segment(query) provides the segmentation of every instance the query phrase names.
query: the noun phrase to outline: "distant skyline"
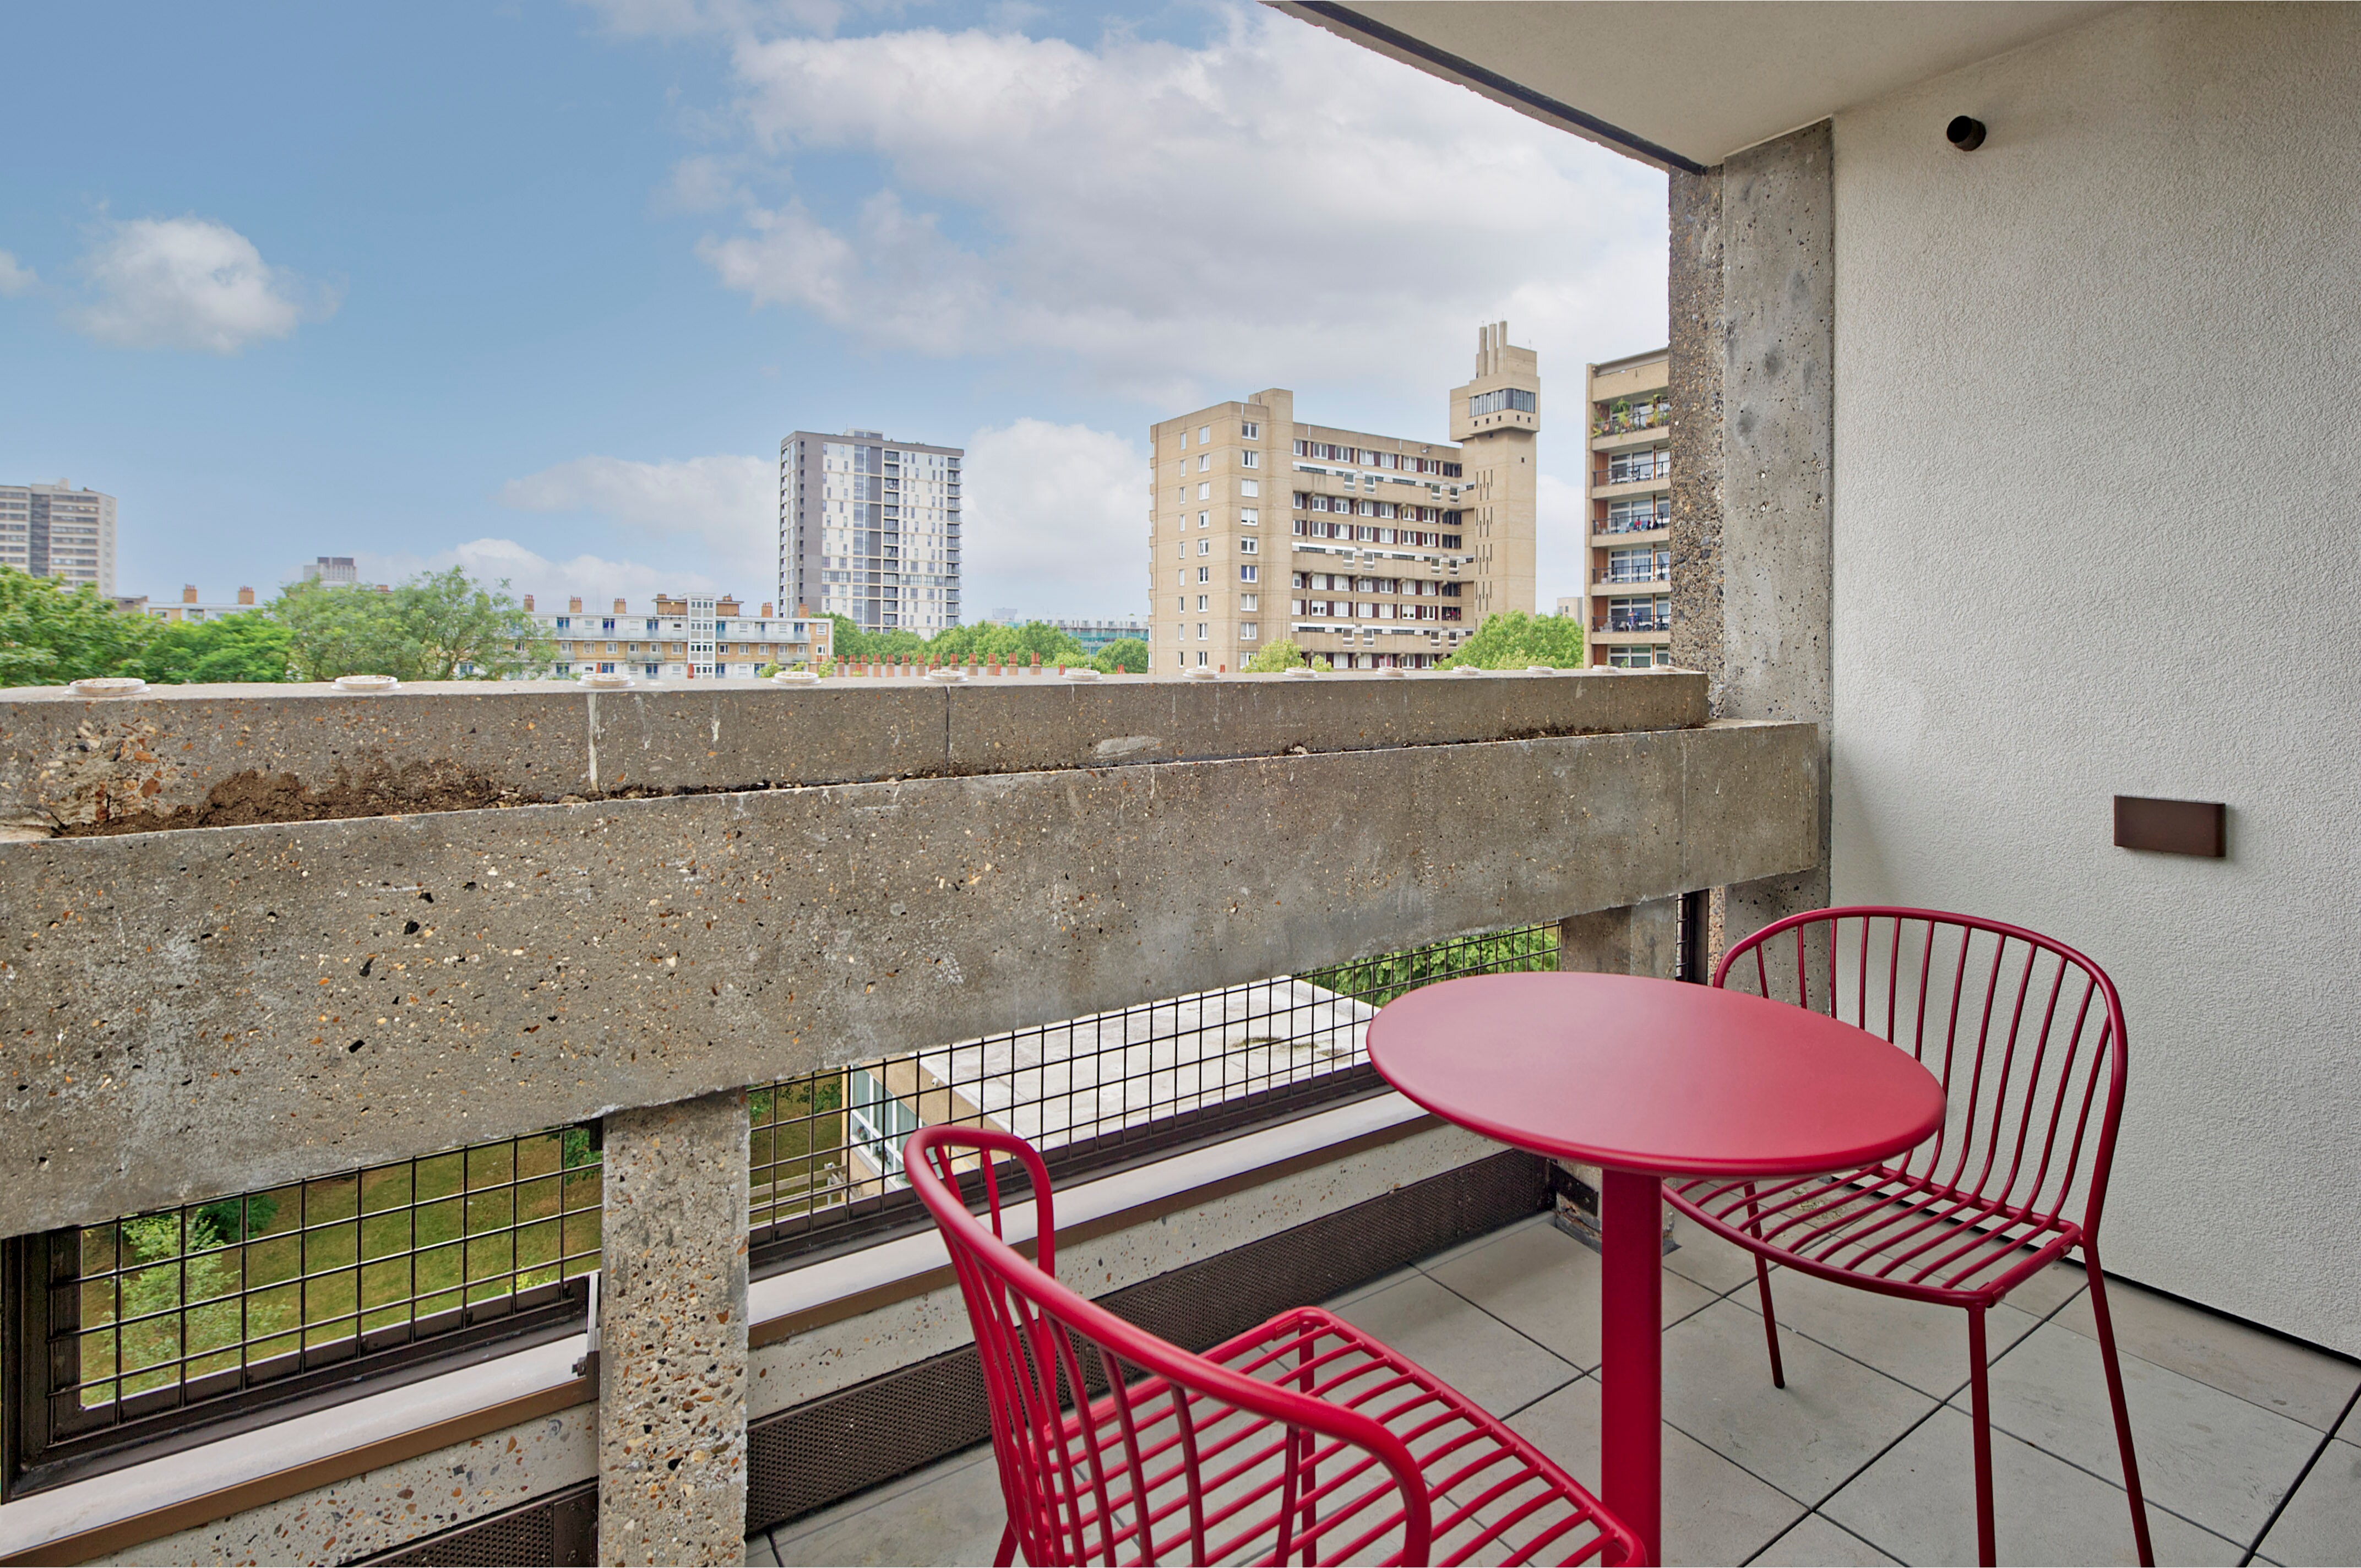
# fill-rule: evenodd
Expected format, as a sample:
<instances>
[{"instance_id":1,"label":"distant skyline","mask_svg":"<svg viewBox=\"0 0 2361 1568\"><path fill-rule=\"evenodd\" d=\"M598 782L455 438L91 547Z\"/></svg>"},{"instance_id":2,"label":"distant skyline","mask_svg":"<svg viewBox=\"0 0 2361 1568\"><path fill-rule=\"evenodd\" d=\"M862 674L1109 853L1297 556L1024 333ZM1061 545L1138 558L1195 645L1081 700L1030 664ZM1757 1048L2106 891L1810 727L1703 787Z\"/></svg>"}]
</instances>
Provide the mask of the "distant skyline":
<instances>
[{"instance_id":1,"label":"distant skyline","mask_svg":"<svg viewBox=\"0 0 2361 1568\"><path fill-rule=\"evenodd\" d=\"M119 498L118 592L225 598L241 582L269 592L319 555L352 555L371 582L455 564L539 596L772 591L778 439L794 429L875 428L901 439L966 447L965 603L1067 619L1144 611L1148 423L1184 408L1286 385L1347 425L1445 435L1444 390L1461 379L1473 325L1501 315L1542 357L1541 604L1576 586L1583 473L1582 367L1664 341L1663 176L1262 8L1238 5L835 5L823 0L609 0L577 5L23 8L9 15L13 52L50 64L12 83L16 135L0 152L0 483L71 481ZM80 66L104 73L104 113L92 114Z\"/></svg>"}]
</instances>

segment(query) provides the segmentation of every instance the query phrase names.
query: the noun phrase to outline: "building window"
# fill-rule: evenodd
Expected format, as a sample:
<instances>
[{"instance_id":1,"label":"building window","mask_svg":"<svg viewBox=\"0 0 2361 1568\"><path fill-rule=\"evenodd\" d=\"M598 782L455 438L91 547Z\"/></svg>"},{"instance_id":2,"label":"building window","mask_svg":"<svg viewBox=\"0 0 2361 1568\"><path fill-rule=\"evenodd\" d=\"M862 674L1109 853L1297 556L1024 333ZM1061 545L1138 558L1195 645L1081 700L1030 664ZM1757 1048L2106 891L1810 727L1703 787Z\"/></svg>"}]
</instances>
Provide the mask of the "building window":
<instances>
[{"instance_id":1,"label":"building window","mask_svg":"<svg viewBox=\"0 0 2361 1568\"><path fill-rule=\"evenodd\" d=\"M1258 526L1259 518L1258 508L1242 508L1239 514L1240 525L1248 527Z\"/></svg>"},{"instance_id":2,"label":"building window","mask_svg":"<svg viewBox=\"0 0 2361 1568\"><path fill-rule=\"evenodd\" d=\"M887 1092L873 1074L857 1069L851 1073L850 1142L861 1149L890 1186L902 1186L902 1146L919 1127L919 1118L904 1102Z\"/></svg>"},{"instance_id":3,"label":"building window","mask_svg":"<svg viewBox=\"0 0 2361 1568\"><path fill-rule=\"evenodd\" d=\"M1200 444L1205 444L1210 443L1210 426L1203 426L1199 429L1198 437Z\"/></svg>"},{"instance_id":4,"label":"building window","mask_svg":"<svg viewBox=\"0 0 2361 1568\"><path fill-rule=\"evenodd\" d=\"M1241 622L1239 630L1241 641L1252 641L1258 640L1258 624L1254 622Z\"/></svg>"},{"instance_id":5,"label":"building window","mask_svg":"<svg viewBox=\"0 0 2361 1568\"><path fill-rule=\"evenodd\" d=\"M1259 439L1259 425L1257 422L1247 421L1241 423L1241 438L1248 441Z\"/></svg>"},{"instance_id":6,"label":"building window","mask_svg":"<svg viewBox=\"0 0 2361 1568\"><path fill-rule=\"evenodd\" d=\"M1202 500L1210 499L1210 483L1199 483L1197 499Z\"/></svg>"},{"instance_id":7,"label":"building window","mask_svg":"<svg viewBox=\"0 0 2361 1568\"><path fill-rule=\"evenodd\" d=\"M1196 609L1200 612L1205 612L1209 608L1208 600L1209 596L1203 595L1197 596Z\"/></svg>"},{"instance_id":8,"label":"building window","mask_svg":"<svg viewBox=\"0 0 2361 1568\"><path fill-rule=\"evenodd\" d=\"M1204 667L1210 663L1208 652L1200 650L1196 655L1196 663L1198 667Z\"/></svg>"},{"instance_id":9,"label":"building window","mask_svg":"<svg viewBox=\"0 0 2361 1568\"><path fill-rule=\"evenodd\" d=\"M1656 480L1668 477L1670 466L1668 446L1613 454L1609 460L1608 482L1611 484Z\"/></svg>"},{"instance_id":10,"label":"building window","mask_svg":"<svg viewBox=\"0 0 2361 1568\"><path fill-rule=\"evenodd\" d=\"M1650 668L1656 663L1653 650L1645 646L1619 645L1609 649L1609 662L1614 668ZM1670 660L1667 652L1666 663Z\"/></svg>"},{"instance_id":11,"label":"building window","mask_svg":"<svg viewBox=\"0 0 2361 1568\"><path fill-rule=\"evenodd\" d=\"M1201 641L1207 640L1208 623L1196 623L1196 639Z\"/></svg>"},{"instance_id":12,"label":"building window","mask_svg":"<svg viewBox=\"0 0 2361 1568\"><path fill-rule=\"evenodd\" d=\"M1522 389L1508 388L1469 397L1468 411L1470 418L1511 410L1527 412L1536 411L1535 393Z\"/></svg>"},{"instance_id":13,"label":"building window","mask_svg":"<svg viewBox=\"0 0 2361 1568\"><path fill-rule=\"evenodd\" d=\"M1210 453L1201 453L1198 465L1198 470L1202 473L1210 468Z\"/></svg>"},{"instance_id":14,"label":"building window","mask_svg":"<svg viewBox=\"0 0 2361 1568\"><path fill-rule=\"evenodd\" d=\"M1639 547L1610 550L1606 579L1609 584L1636 583L1664 579L1668 576L1669 550Z\"/></svg>"},{"instance_id":15,"label":"building window","mask_svg":"<svg viewBox=\"0 0 2361 1568\"><path fill-rule=\"evenodd\" d=\"M1258 609L1258 596L1255 594L1241 594L1239 607L1242 612L1256 612Z\"/></svg>"},{"instance_id":16,"label":"building window","mask_svg":"<svg viewBox=\"0 0 2361 1568\"><path fill-rule=\"evenodd\" d=\"M1202 566L1197 569L1197 581L1201 583L1210 582L1210 566Z\"/></svg>"},{"instance_id":17,"label":"building window","mask_svg":"<svg viewBox=\"0 0 2361 1568\"><path fill-rule=\"evenodd\" d=\"M1669 525L1670 496L1620 498L1609 501L1609 517L1604 532L1612 533L1642 531Z\"/></svg>"},{"instance_id":18,"label":"building window","mask_svg":"<svg viewBox=\"0 0 2361 1568\"><path fill-rule=\"evenodd\" d=\"M1250 449L1242 451L1239 455L1240 466L1246 467L1254 467L1258 466L1259 453Z\"/></svg>"},{"instance_id":19,"label":"building window","mask_svg":"<svg viewBox=\"0 0 2361 1568\"><path fill-rule=\"evenodd\" d=\"M1259 498L1259 485L1257 479L1243 479L1238 483L1241 496L1250 498Z\"/></svg>"},{"instance_id":20,"label":"building window","mask_svg":"<svg viewBox=\"0 0 2361 1568\"><path fill-rule=\"evenodd\" d=\"M1202 511L1198 515L1198 521L1197 525L1202 529L1209 526L1210 513Z\"/></svg>"},{"instance_id":21,"label":"building window","mask_svg":"<svg viewBox=\"0 0 2361 1568\"><path fill-rule=\"evenodd\" d=\"M1238 547L1241 554L1258 554L1258 540L1249 535L1238 540Z\"/></svg>"},{"instance_id":22,"label":"building window","mask_svg":"<svg viewBox=\"0 0 2361 1568\"><path fill-rule=\"evenodd\" d=\"M1244 582L1258 582L1258 565L1249 564L1239 566L1240 580Z\"/></svg>"},{"instance_id":23,"label":"building window","mask_svg":"<svg viewBox=\"0 0 2361 1568\"><path fill-rule=\"evenodd\" d=\"M1202 555L1210 554L1210 547L1211 542L1209 538L1201 538L1198 543L1198 554Z\"/></svg>"}]
</instances>

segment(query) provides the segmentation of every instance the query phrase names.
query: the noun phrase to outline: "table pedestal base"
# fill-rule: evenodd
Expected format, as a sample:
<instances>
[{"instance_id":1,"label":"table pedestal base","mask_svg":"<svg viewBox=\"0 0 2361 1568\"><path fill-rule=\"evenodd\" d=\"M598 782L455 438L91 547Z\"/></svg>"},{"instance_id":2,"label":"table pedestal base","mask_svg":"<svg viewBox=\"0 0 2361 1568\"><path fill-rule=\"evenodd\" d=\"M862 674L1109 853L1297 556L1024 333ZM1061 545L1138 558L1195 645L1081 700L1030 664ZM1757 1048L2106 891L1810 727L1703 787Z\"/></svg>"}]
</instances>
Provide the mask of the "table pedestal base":
<instances>
[{"instance_id":1,"label":"table pedestal base","mask_svg":"<svg viewBox=\"0 0 2361 1568\"><path fill-rule=\"evenodd\" d=\"M1609 1168L1604 1170L1599 1206L1602 1238L1602 1347L1601 1500L1641 1539L1643 1563L1661 1562L1662 1193L1659 1177Z\"/></svg>"}]
</instances>

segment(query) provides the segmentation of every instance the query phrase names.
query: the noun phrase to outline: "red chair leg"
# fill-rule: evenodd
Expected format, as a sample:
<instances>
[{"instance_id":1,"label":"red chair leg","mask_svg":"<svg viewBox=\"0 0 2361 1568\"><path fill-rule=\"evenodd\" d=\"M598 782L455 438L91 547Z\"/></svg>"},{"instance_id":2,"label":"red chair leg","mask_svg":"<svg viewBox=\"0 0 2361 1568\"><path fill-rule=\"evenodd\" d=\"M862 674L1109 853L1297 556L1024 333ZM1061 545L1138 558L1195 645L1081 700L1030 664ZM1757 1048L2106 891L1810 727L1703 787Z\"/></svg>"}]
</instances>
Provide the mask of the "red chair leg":
<instances>
[{"instance_id":1,"label":"red chair leg","mask_svg":"<svg viewBox=\"0 0 2361 1568\"><path fill-rule=\"evenodd\" d=\"M1759 1252L1754 1256L1760 1303L1765 1326L1773 1386L1782 1389L1784 1386L1783 1363L1766 1261ZM1756 1202L1754 1183L1748 1183L1745 1189L1748 1207L1750 1234L1761 1235L1759 1209Z\"/></svg>"},{"instance_id":2,"label":"red chair leg","mask_svg":"<svg viewBox=\"0 0 2361 1568\"><path fill-rule=\"evenodd\" d=\"M2146 1568L2152 1568L2155 1562L2142 1486L2138 1475L2125 1395L2101 1267L2093 1248L2084 1248L2093 1313L2111 1399L2139 1563Z\"/></svg>"},{"instance_id":3,"label":"red chair leg","mask_svg":"<svg viewBox=\"0 0 2361 1568\"><path fill-rule=\"evenodd\" d=\"M1017 1548L1017 1537L1012 1522L1005 1526L1004 1532L995 1555L994 1568L1010 1568L1016 1559Z\"/></svg>"},{"instance_id":4,"label":"red chair leg","mask_svg":"<svg viewBox=\"0 0 2361 1568\"><path fill-rule=\"evenodd\" d=\"M1757 1254L1755 1259L1760 1303L1766 1332L1773 1381L1775 1387L1784 1388L1784 1385L1779 1332L1775 1319L1767 1262Z\"/></svg>"},{"instance_id":5,"label":"red chair leg","mask_svg":"<svg viewBox=\"0 0 2361 1568\"><path fill-rule=\"evenodd\" d=\"M1972 1441L1980 1563L1989 1568L1996 1563L1996 1535L1993 1497L1986 1335L1983 1309L1968 1309L1971 1375Z\"/></svg>"}]
</instances>

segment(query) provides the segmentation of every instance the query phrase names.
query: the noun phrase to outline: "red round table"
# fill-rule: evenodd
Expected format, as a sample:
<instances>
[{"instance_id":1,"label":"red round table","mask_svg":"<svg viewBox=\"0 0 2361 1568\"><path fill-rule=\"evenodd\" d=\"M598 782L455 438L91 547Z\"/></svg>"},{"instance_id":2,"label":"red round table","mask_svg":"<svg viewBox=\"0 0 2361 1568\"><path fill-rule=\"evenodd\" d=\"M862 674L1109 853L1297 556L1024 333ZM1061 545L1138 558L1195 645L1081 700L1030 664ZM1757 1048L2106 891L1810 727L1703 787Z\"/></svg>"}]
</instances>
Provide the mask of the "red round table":
<instances>
[{"instance_id":1,"label":"red round table","mask_svg":"<svg viewBox=\"0 0 2361 1568\"><path fill-rule=\"evenodd\" d=\"M1648 1563L1660 1559L1662 1176L1675 1174L1792 1176L1839 1170L1885 1158L1918 1144L1942 1125L1945 1101L1938 1082L1905 1052L1856 1027L1800 1008L1707 986L1622 975L1558 971L1473 977L1428 985L1385 1005L1369 1025L1367 1048L1377 1069L1407 1097L1445 1119L1519 1148L1601 1167L1602 1337L1601 1500L1642 1538Z\"/></svg>"}]
</instances>

